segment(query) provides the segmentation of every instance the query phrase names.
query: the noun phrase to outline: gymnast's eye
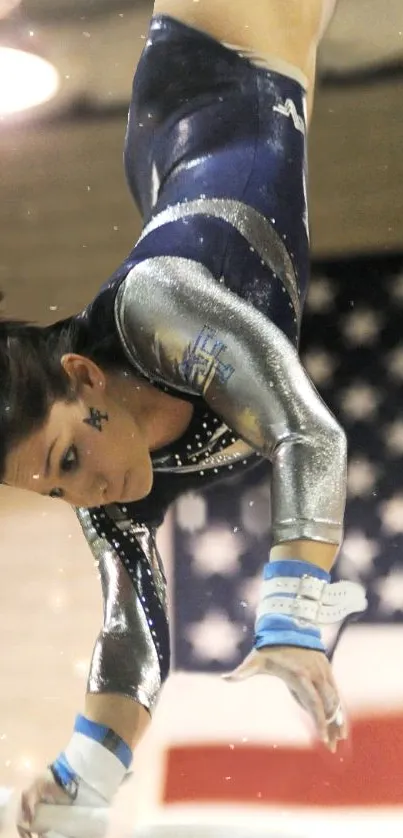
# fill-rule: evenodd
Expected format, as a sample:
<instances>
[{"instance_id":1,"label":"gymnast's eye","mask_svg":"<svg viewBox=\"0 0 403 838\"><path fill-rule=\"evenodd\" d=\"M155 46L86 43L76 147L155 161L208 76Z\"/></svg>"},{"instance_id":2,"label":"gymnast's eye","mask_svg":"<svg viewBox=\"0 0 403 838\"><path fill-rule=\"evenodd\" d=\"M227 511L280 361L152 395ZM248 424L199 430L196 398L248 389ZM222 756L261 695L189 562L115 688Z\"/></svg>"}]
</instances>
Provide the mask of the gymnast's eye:
<instances>
[{"instance_id":1,"label":"gymnast's eye","mask_svg":"<svg viewBox=\"0 0 403 838\"><path fill-rule=\"evenodd\" d=\"M60 473L68 473L74 471L78 466L79 462L77 449L75 445L71 445L65 452L60 462ZM53 498L64 498L65 494L62 488L57 487L51 490L49 496Z\"/></svg>"},{"instance_id":2,"label":"gymnast's eye","mask_svg":"<svg viewBox=\"0 0 403 838\"><path fill-rule=\"evenodd\" d=\"M78 465L78 456L77 449L75 445L71 445L66 451L63 456L61 460L60 467L61 472L66 473L74 471Z\"/></svg>"}]
</instances>

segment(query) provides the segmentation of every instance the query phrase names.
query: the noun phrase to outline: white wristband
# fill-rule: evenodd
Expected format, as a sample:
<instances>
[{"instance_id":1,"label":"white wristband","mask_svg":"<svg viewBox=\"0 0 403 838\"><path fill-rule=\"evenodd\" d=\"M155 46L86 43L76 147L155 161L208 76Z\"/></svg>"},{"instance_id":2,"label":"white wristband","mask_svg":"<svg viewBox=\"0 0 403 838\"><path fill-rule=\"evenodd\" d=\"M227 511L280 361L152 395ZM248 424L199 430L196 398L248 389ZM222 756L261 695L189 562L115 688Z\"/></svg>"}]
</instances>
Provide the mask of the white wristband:
<instances>
[{"instance_id":1,"label":"white wristband","mask_svg":"<svg viewBox=\"0 0 403 838\"><path fill-rule=\"evenodd\" d=\"M257 610L256 622L265 615L274 614L289 616L316 626L324 625L339 622L352 614L363 612L367 606L367 601L364 588L359 584L347 581L331 583L306 575L300 578L283 577L266 580L262 583L261 596Z\"/></svg>"},{"instance_id":2,"label":"white wristband","mask_svg":"<svg viewBox=\"0 0 403 838\"><path fill-rule=\"evenodd\" d=\"M126 768L114 754L98 742L81 733L74 732L70 741L64 752L67 761L74 773L89 786L87 790L79 784L77 799L77 803L102 805L102 803L89 800L91 788L107 802L112 799L122 782L127 772ZM82 799L85 794L86 800Z\"/></svg>"}]
</instances>

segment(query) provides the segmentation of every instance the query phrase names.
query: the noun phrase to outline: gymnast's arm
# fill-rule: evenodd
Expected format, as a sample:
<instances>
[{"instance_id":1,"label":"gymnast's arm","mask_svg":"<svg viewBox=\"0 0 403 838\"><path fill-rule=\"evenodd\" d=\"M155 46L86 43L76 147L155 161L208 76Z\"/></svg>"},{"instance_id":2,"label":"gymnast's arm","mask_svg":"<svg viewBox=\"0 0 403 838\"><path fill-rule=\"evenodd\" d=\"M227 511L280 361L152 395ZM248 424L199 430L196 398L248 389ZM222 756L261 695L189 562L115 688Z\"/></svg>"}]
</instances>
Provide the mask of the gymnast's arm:
<instances>
[{"instance_id":1,"label":"gymnast's arm","mask_svg":"<svg viewBox=\"0 0 403 838\"><path fill-rule=\"evenodd\" d=\"M147 606L138 588L138 580L131 578L109 537L102 537L94 527L93 510L77 509L76 513L97 565L101 581L103 598L103 625L95 644L89 673L85 703L85 716L89 719L110 728L133 749L139 741L149 724L152 712L157 702L164 678L161 668L156 646L162 638L153 637L146 614ZM142 524L142 537L146 536L152 552L157 550L152 530L146 531Z\"/></svg>"},{"instance_id":2,"label":"gymnast's arm","mask_svg":"<svg viewBox=\"0 0 403 838\"><path fill-rule=\"evenodd\" d=\"M211 408L245 441L273 462L272 490L273 544L271 559L294 558L312 562L328 570L332 565L342 538L346 488L346 439L344 433L317 393L305 372L293 346L277 327L249 304L217 282L205 267L198 262L176 257L155 257L142 262L131 270L118 292L115 308L116 322L127 356L154 380L172 384L183 391L202 395Z\"/></svg>"},{"instance_id":3,"label":"gymnast's arm","mask_svg":"<svg viewBox=\"0 0 403 838\"><path fill-rule=\"evenodd\" d=\"M84 818L89 819L99 835L106 834L109 807L130 767L134 749L150 721L150 716L169 668L169 634L166 616L165 583L155 543L155 526L136 522L137 510L131 516L126 506L117 506L97 509L76 509L77 516L99 568L104 600L104 621L94 649L89 677L84 715L77 715L71 740L42 774L38 775L22 793L17 815L18 830L21 835L44 834L49 835L82 834Z\"/></svg>"}]
</instances>

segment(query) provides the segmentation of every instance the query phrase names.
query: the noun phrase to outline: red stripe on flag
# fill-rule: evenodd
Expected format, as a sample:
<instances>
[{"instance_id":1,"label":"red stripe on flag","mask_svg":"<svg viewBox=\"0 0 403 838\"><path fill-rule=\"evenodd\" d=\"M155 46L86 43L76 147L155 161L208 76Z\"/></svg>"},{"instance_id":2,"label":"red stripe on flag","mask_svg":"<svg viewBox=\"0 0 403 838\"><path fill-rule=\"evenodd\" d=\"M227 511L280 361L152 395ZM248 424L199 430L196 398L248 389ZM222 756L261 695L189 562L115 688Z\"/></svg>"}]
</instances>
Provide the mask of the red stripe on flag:
<instances>
[{"instance_id":1,"label":"red stripe on flag","mask_svg":"<svg viewBox=\"0 0 403 838\"><path fill-rule=\"evenodd\" d=\"M242 803L285 804L303 806L346 806L403 805L402 767L403 761L403 714L394 716L373 717L353 722L351 729L351 740L334 756L317 747L307 749L250 745L203 744L173 747L168 750L163 800L167 803Z\"/></svg>"}]
</instances>

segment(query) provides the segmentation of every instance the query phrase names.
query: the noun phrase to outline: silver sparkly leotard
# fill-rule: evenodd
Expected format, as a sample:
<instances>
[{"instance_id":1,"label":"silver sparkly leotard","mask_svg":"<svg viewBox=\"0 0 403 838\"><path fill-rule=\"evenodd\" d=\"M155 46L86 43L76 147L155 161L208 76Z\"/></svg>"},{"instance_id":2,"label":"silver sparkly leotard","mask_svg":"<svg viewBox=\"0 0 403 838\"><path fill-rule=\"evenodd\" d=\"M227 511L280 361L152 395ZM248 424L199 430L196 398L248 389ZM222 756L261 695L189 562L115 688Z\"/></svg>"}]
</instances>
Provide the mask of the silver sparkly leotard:
<instances>
[{"instance_id":1,"label":"silver sparkly leotard","mask_svg":"<svg viewBox=\"0 0 403 838\"><path fill-rule=\"evenodd\" d=\"M136 375L195 405L189 428L178 442L153 455L154 485L150 496L142 502L77 512L99 565L104 589L105 621L95 649L88 686L91 692L116 692L128 695L152 709L169 668L169 640L163 571L155 545L155 532L170 501L189 488L214 481L266 458L272 462L273 543L304 538L340 544L345 503L346 443L344 434L319 397L300 364L297 352L300 325L309 272L309 255L305 176L305 92L299 81L253 63L209 37L166 17L153 18L146 46L135 76L125 147L126 174L134 198L146 222L139 242L79 319L90 340L103 338L122 353Z\"/></svg>"}]
</instances>

